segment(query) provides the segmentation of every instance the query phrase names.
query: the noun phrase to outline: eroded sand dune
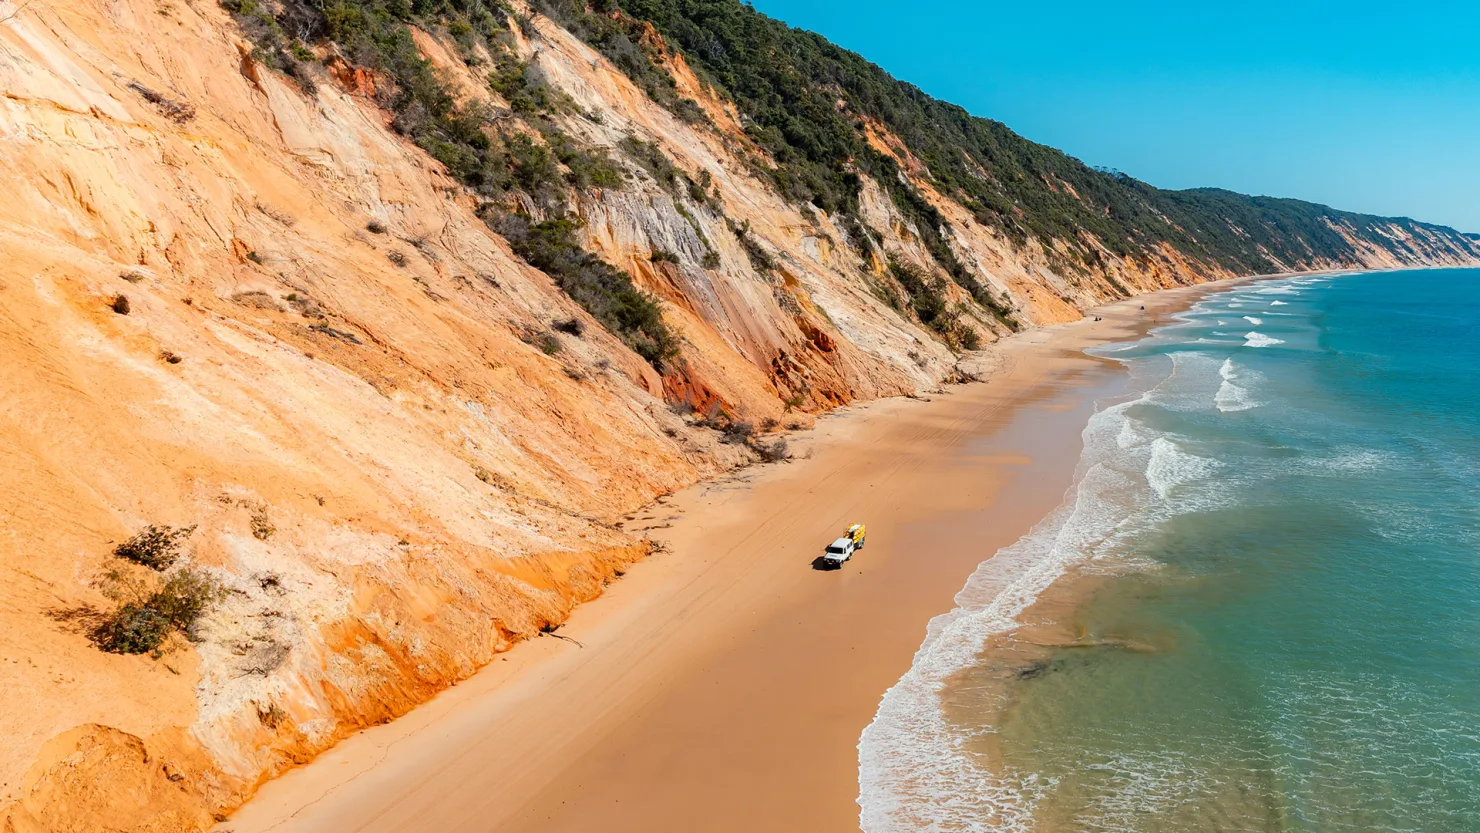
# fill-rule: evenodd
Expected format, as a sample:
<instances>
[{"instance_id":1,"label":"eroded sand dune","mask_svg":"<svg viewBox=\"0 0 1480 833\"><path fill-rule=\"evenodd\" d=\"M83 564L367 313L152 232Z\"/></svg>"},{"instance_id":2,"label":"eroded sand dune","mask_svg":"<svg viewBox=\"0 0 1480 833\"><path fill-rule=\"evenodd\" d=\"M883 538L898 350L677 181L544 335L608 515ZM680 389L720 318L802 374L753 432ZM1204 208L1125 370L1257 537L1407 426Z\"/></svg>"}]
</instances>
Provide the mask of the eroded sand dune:
<instances>
[{"instance_id":1,"label":"eroded sand dune","mask_svg":"<svg viewBox=\"0 0 1480 833\"><path fill-rule=\"evenodd\" d=\"M828 217L785 202L734 154L746 141L728 107L704 91L675 57L675 74L711 114L716 130L681 123L575 38L540 17L518 40L523 53L595 118L566 125L584 141L611 147L630 134L655 143L684 171L709 173L728 209L778 261L775 273L759 275L723 216L683 208L651 182L581 196L588 245L663 300L665 318L682 336L684 365L662 376L599 325L477 218L475 202L425 154L395 134L367 91L374 80L338 61L313 94L256 62L230 17L213 3L148 0L0 3L0 164L5 180L0 232L0 685L9 697L0 721L0 816L12 830L195 830L240 803L261 783L362 727L394 718L570 613L649 547L616 523L622 514L674 489L756 458L668 407L675 400L751 420L796 419L850 400L918 392L954 378L955 355L869 289L881 267L849 253ZM101 591L115 545L150 523L193 527L183 557L228 588L189 642L176 637L159 656L103 654L85 636L90 622L114 604ZM1015 249L945 197L931 196L955 227L953 244L1030 324L1069 320L1118 291L1104 275L1069 282L1049 270L1041 251ZM891 254L925 264L919 237L870 182L863 211ZM1138 291L1211 278L1169 254L1153 269L1115 265L1121 285ZM418 34L424 54L455 78L478 77L432 34ZM983 315L973 324L988 341L1007 330ZM700 232L714 246L718 263L701 267ZM552 321L581 319L581 335L552 331ZM661 247L679 260L655 264L648 256ZM1436 264L1463 256L1434 250Z\"/></svg>"}]
</instances>

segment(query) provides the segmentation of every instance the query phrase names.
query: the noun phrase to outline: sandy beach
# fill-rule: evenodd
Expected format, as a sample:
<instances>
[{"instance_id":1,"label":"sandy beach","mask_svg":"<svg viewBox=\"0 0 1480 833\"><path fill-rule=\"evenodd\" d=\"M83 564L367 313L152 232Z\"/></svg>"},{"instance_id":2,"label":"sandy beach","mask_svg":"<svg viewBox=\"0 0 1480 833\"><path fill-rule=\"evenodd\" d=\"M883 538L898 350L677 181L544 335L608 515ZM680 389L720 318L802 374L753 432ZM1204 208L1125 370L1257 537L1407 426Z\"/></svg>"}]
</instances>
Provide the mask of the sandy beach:
<instances>
[{"instance_id":1,"label":"sandy beach","mask_svg":"<svg viewBox=\"0 0 1480 833\"><path fill-rule=\"evenodd\" d=\"M1118 364L1085 356L1084 348L1141 333L1210 289L1206 286L1155 293L1097 310L1082 322L1023 333L992 348L987 379L919 400L890 400L844 409L792 438L796 459L696 485L632 517L627 527L648 530L664 550L634 567L600 599L581 608L559 633L518 646L471 679L394 723L366 731L270 785L218 829L238 833L332 831L652 831L857 830L857 741L884 692L907 669L931 616L944 612L976 564L1019 537L1058 503L1072 479L1083 427L1097 398L1117 393L1125 383ZM811 561L851 522L868 523L868 546L839 572L814 571Z\"/></svg>"}]
</instances>

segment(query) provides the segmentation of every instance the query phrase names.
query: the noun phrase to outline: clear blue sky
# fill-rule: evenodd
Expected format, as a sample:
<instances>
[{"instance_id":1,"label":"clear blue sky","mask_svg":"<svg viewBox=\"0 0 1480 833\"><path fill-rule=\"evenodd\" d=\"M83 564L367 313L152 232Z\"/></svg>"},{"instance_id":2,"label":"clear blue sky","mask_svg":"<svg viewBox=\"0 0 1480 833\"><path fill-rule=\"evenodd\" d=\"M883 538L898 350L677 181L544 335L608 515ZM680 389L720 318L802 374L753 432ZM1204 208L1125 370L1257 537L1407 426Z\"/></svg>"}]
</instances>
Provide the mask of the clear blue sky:
<instances>
[{"instance_id":1,"label":"clear blue sky","mask_svg":"<svg viewBox=\"0 0 1480 833\"><path fill-rule=\"evenodd\" d=\"M1011 0L752 0L757 9L860 53L897 77L1094 165L1111 166L1163 188L1218 186L1249 193L1296 197L1355 211L1404 216L1480 231L1480 1L1246 0L1219 3L1158 0Z\"/></svg>"}]
</instances>

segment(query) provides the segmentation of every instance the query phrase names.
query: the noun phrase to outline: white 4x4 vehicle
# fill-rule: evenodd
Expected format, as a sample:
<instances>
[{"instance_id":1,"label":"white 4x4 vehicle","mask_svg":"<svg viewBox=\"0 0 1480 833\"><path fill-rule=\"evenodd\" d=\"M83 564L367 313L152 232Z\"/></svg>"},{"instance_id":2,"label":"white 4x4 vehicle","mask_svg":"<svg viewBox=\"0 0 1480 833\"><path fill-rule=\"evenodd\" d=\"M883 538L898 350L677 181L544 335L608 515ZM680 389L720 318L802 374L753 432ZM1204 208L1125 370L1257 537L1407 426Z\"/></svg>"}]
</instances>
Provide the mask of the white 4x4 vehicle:
<instances>
[{"instance_id":1,"label":"white 4x4 vehicle","mask_svg":"<svg viewBox=\"0 0 1480 833\"><path fill-rule=\"evenodd\" d=\"M850 537L842 537L829 544L822 557L827 567L841 567L844 562L848 561L857 549L855 542Z\"/></svg>"}]
</instances>

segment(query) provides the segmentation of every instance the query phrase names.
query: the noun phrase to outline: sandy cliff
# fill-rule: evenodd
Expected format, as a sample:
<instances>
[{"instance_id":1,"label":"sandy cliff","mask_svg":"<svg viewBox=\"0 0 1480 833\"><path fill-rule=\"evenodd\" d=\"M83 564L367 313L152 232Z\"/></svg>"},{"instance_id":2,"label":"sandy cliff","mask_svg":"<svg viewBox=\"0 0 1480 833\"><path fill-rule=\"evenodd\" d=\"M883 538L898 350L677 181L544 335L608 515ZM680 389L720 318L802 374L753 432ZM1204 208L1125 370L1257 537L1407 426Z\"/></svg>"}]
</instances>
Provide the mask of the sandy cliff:
<instances>
[{"instance_id":1,"label":"sandy cliff","mask_svg":"<svg viewBox=\"0 0 1480 833\"><path fill-rule=\"evenodd\" d=\"M0 205L0 531L0 687L9 695L0 723L0 815L6 831L195 830L240 803L261 783L364 726L393 718L468 675L514 643L554 626L648 549L619 525L624 514L675 488L757 458L673 404L752 421L789 421L849 400L912 393L954 378L956 354L887 300L883 262L861 258L829 216L788 203L757 175L735 113L673 58L675 80L708 111L713 127L680 121L575 37L537 15L514 35L518 50L585 112L562 123L582 143L616 149L628 135L657 144L681 171L711 180L718 198L702 204L636 175L627 187L584 190L573 202L587 245L660 299L683 356L659 372L615 338L480 220L477 201L423 152L396 134L370 94L377 79L333 60L313 92L259 63L231 17L209 0L41 0L0 3L0 158L7 187ZM176 634L155 655L102 653L87 630L115 605L103 592L116 545L147 525L193 526L181 562L206 571L227 589L186 639ZM921 180L919 185L952 225L952 246L1012 308L1015 326L1074 319L1080 309L1120 294L1217 277L1167 252L1143 265L1119 264L1098 275L1057 275L1042 247L1016 248ZM885 253L928 269L930 254L876 183L865 182L863 214ZM1363 243L1372 264L1473 262L1474 254L1441 240L1413 240L1393 248ZM439 33L419 32L418 46L471 96L501 104ZM731 222L739 221L776 266L759 270ZM987 341L1009 328L977 307L969 323Z\"/></svg>"}]
</instances>

